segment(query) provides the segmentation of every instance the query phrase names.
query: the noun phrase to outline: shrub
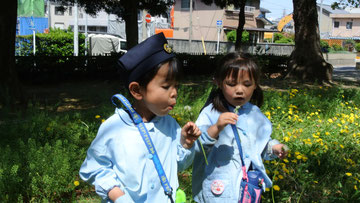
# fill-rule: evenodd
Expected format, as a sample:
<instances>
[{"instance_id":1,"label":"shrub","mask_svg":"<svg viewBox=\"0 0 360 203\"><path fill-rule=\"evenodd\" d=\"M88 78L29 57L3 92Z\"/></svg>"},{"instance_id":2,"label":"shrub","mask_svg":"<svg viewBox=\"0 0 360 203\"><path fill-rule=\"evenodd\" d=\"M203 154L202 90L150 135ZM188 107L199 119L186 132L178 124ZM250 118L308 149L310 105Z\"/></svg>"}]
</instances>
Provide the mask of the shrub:
<instances>
[{"instance_id":1,"label":"shrub","mask_svg":"<svg viewBox=\"0 0 360 203\"><path fill-rule=\"evenodd\" d=\"M323 40L320 40L320 45L322 52L326 53L329 52L330 47L327 41Z\"/></svg>"},{"instance_id":2,"label":"shrub","mask_svg":"<svg viewBox=\"0 0 360 203\"><path fill-rule=\"evenodd\" d=\"M72 31L68 30L54 29L50 29L49 33L36 33L36 55L41 56L73 56L74 38L74 34ZM33 54L33 35L27 35L25 36L18 36L17 43L18 41L16 50L18 50L17 54L24 56ZM85 41L85 35L79 32L79 56L84 55L85 51L84 43Z\"/></svg>"},{"instance_id":3,"label":"shrub","mask_svg":"<svg viewBox=\"0 0 360 203\"><path fill-rule=\"evenodd\" d=\"M293 38L289 36L289 37L284 36L282 33L274 33L274 43L279 43L292 44L294 43L294 39Z\"/></svg>"},{"instance_id":4,"label":"shrub","mask_svg":"<svg viewBox=\"0 0 360 203\"><path fill-rule=\"evenodd\" d=\"M233 30L229 32L225 35L227 36L227 40L232 42L236 42L236 32L237 34L236 30ZM242 40L240 40L244 43L249 42L249 31L248 33L245 29L242 34Z\"/></svg>"},{"instance_id":5,"label":"shrub","mask_svg":"<svg viewBox=\"0 0 360 203\"><path fill-rule=\"evenodd\" d=\"M344 51L344 48L341 46L337 44L334 44L331 46L332 50L337 51Z\"/></svg>"},{"instance_id":6,"label":"shrub","mask_svg":"<svg viewBox=\"0 0 360 203\"><path fill-rule=\"evenodd\" d=\"M355 46L356 51L359 52L360 52L360 43L356 43Z\"/></svg>"}]
</instances>

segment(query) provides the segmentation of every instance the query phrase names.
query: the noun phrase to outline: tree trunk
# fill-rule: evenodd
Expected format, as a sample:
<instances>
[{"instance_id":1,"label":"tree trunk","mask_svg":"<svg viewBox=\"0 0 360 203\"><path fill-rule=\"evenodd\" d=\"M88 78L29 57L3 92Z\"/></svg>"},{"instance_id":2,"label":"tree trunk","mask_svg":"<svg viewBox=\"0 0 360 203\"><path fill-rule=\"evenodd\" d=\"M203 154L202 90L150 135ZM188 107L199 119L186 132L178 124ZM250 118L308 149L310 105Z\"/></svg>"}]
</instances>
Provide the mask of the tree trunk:
<instances>
[{"instance_id":1,"label":"tree trunk","mask_svg":"<svg viewBox=\"0 0 360 203\"><path fill-rule=\"evenodd\" d=\"M240 4L239 19L238 26L236 34L235 50L239 52L242 44L242 36L243 30L245 23L245 8L246 0L240 0Z\"/></svg>"},{"instance_id":2,"label":"tree trunk","mask_svg":"<svg viewBox=\"0 0 360 203\"><path fill-rule=\"evenodd\" d=\"M125 14L123 15L125 23L126 31L127 49L129 49L133 47L138 44L138 18L137 20L138 11L137 6L138 8L138 1L136 0L132 0L130 1L125 1L124 6L125 10Z\"/></svg>"},{"instance_id":3,"label":"tree trunk","mask_svg":"<svg viewBox=\"0 0 360 203\"><path fill-rule=\"evenodd\" d=\"M333 66L325 61L321 51L320 44L320 38L318 24L318 18L317 11L316 0L304 0L300 1L296 0L293 0L293 4L294 10L293 17L295 25L295 48L290 57L288 64L290 71L287 76L287 78L291 78L298 79L302 81L308 81L315 82L313 81L324 82L332 82L332 76Z\"/></svg>"},{"instance_id":4,"label":"tree trunk","mask_svg":"<svg viewBox=\"0 0 360 203\"><path fill-rule=\"evenodd\" d=\"M2 6L0 10L0 68L0 106L10 106L14 107L18 103L24 103L24 99L20 83L18 79L17 73L15 67L15 39L16 33L17 11L17 1L9 1L7 6Z\"/></svg>"}]
</instances>

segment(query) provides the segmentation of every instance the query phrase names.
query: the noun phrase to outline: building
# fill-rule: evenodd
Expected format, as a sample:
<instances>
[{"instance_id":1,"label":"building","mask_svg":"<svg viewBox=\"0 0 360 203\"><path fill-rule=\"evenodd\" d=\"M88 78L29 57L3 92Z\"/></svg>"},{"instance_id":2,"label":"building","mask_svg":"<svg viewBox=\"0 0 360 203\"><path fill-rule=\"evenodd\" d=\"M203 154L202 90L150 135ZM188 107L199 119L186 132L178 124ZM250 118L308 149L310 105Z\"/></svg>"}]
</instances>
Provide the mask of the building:
<instances>
[{"instance_id":1,"label":"building","mask_svg":"<svg viewBox=\"0 0 360 203\"><path fill-rule=\"evenodd\" d=\"M173 34L175 39L187 39L200 40L217 41L219 36L220 41L227 41L225 34L229 31L236 30L238 26L239 13L239 9L233 7L229 7L222 9L214 4L208 5L204 4L201 0L192 0L193 4L193 9L190 15L190 0L177 0L174 6L174 32ZM262 41L264 32L271 32L272 30L263 28L268 24L271 24L271 21L267 20L265 16L269 11L259 7L261 1L247 3L245 9L245 23L244 30L248 31L255 41ZM191 28L191 38L190 35L190 26ZM191 21L189 20L191 15Z\"/></svg>"},{"instance_id":2,"label":"building","mask_svg":"<svg viewBox=\"0 0 360 203\"><path fill-rule=\"evenodd\" d=\"M332 9L330 5L322 4L317 4L318 18L320 34L320 38L323 39L329 39L332 35L333 27L333 23L334 25L333 19L331 16L331 14L336 15L340 14L345 14L349 13L348 11L341 9ZM320 9L322 9L322 12L320 12Z\"/></svg>"}]
</instances>

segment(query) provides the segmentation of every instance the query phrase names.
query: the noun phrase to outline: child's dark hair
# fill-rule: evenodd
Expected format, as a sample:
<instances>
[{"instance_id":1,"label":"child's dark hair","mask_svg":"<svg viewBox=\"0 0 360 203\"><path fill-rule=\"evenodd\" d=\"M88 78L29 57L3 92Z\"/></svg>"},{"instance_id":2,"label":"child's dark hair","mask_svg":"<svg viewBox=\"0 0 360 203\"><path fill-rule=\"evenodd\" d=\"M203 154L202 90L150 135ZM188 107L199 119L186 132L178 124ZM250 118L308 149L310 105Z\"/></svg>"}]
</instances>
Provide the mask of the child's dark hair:
<instances>
[{"instance_id":1,"label":"child's dark hair","mask_svg":"<svg viewBox=\"0 0 360 203\"><path fill-rule=\"evenodd\" d=\"M159 64L154 68L153 68L147 73L143 75L143 76L136 80L136 82L138 82L141 87L146 87L150 81L154 78L158 71L164 64L169 63L169 69L168 74L166 80L169 81L178 81L181 79L182 75L182 67L178 60L174 57Z\"/></svg>"},{"instance_id":2,"label":"child's dark hair","mask_svg":"<svg viewBox=\"0 0 360 203\"><path fill-rule=\"evenodd\" d=\"M235 53L230 53L226 55L221 59L216 71L214 77L215 82L219 85L221 85L225 79L229 76L234 77L232 78L237 78L238 72L243 70L248 72L250 77L254 80L256 87L250 100L250 102L260 107L263 103L263 94L262 90L259 85L260 81L260 76L261 72L260 69L251 57L250 55L242 53L234 52ZM209 102L212 102L215 109L221 112L227 112L228 110L227 106L228 106L227 102L220 88L219 87L212 91L209 97Z\"/></svg>"}]
</instances>

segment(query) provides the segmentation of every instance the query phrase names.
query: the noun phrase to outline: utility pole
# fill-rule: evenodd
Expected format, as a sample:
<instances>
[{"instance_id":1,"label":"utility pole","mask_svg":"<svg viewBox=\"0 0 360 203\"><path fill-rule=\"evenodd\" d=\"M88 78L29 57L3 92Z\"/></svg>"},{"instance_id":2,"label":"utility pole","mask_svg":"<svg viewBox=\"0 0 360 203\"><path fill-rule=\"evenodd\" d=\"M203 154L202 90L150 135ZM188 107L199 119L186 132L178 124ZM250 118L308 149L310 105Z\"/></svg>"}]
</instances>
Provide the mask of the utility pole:
<instances>
[{"instance_id":1,"label":"utility pole","mask_svg":"<svg viewBox=\"0 0 360 203\"><path fill-rule=\"evenodd\" d=\"M193 11L192 5L192 1L194 0L190 0L190 4L189 17L189 21L190 19L189 24L189 54L191 50L192 34L192 9Z\"/></svg>"},{"instance_id":2,"label":"utility pole","mask_svg":"<svg viewBox=\"0 0 360 203\"><path fill-rule=\"evenodd\" d=\"M75 17L74 26L74 56L78 56L78 7L77 0L75 0L74 7L75 12L74 12Z\"/></svg>"},{"instance_id":3,"label":"utility pole","mask_svg":"<svg viewBox=\"0 0 360 203\"><path fill-rule=\"evenodd\" d=\"M85 13L85 56L87 56L88 42L88 15L89 14Z\"/></svg>"},{"instance_id":4,"label":"utility pole","mask_svg":"<svg viewBox=\"0 0 360 203\"><path fill-rule=\"evenodd\" d=\"M323 0L321 0L320 8L319 15L319 20L318 25L319 23L319 31L321 37L321 24L322 14Z\"/></svg>"}]
</instances>

